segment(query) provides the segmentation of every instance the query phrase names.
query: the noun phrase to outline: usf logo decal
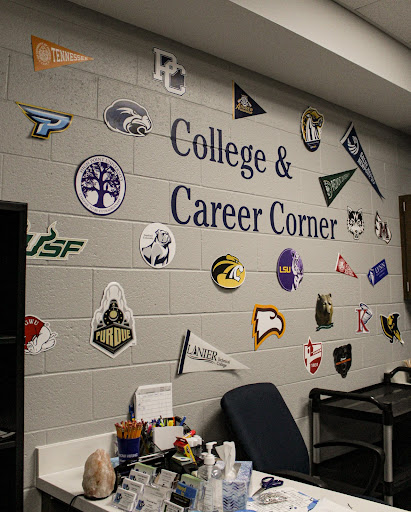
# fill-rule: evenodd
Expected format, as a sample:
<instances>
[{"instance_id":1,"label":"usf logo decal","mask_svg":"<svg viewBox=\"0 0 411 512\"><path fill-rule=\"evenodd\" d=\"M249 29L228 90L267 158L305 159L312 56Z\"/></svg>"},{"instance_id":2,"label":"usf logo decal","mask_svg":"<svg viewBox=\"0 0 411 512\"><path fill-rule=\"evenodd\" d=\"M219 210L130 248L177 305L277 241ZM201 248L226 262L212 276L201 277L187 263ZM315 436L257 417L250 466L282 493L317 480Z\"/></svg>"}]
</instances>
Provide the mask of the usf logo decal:
<instances>
[{"instance_id":1,"label":"usf logo decal","mask_svg":"<svg viewBox=\"0 0 411 512\"><path fill-rule=\"evenodd\" d=\"M136 344L135 337L135 329L133 313L131 309L127 307L124 291L120 284L116 282L109 283L104 291L101 303L100 308L95 311L91 324L91 329L90 344L103 352L113 358L123 352L128 346Z\"/></svg>"},{"instance_id":2,"label":"usf logo decal","mask_svg":"<svg viewBox=\"0 0 411 512\"><path fill-rule=\"evenodd\" d=\"M69 255L82 252L88 240L82 239L71 239L59 236L56 226L57 222L55 222L49 226L46 233L36 233L30 232L30 223L28 223L27 230L26 255L27 258L38 259L67 260Z\"/></svg>"},{"instance_id":3,"label":"usf logo decal","mask_svg":"<svg viewBox=\"0 0 411 512\"><path fill-rule=\"evenodd\" d=\"M70 125L72 121L73 115L26 104L16 102L17 104L22 110L28 119L34 123L31 135L33 137L44 139L49 139L51 133L62 132L66 130Z\"/></svg>"},{"instance_id":4,"label":"usf logo decal","mask_svg":"<svg viewBox=\"0 0 411 512\"><path fill-rule=\"evenodd\" d=\"M245 268L235 256L228 254L219 258L212 264L211 275L214 282L219 286L230 289L239 287L244 282L246 274Z\"/></svg>"},{"instance_id":5,"label":"usf logo decal","mask_svg":"<svg viewBox=\"0 0 411 512\"><path fill-rule=\"evenodd\" d=\"M255 345L255 350L257 350L262 343L271 335L275 334L279 338L281 338L285 331L286 325L285 319L282 313L280 313L274 305L262 305L256 304L254 308L252 319L253 330L253 334Z\"/></svg>"}]
</instances>

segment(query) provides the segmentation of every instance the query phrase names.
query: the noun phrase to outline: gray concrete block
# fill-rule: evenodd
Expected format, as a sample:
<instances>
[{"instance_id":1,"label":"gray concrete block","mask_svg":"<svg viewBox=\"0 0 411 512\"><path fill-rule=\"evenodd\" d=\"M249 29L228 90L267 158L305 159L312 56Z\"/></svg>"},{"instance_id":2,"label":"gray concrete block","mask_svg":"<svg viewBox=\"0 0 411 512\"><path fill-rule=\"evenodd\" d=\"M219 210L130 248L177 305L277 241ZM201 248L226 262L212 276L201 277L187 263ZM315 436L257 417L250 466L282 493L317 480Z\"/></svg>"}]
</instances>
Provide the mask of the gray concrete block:
<instances>
[{"instance_id":1,"label":"gray concrete block","mask_svg":"<svg viewBox=\"0 0 411 512\"><path fill-rule=\"evenodd\" d=\"M8 74L9 56L9 52L6 51L1 49L0 52L0 98L5 99L6 99L7 95L7 78Z\"/></svg>"},{"instance_id":2,"label":"gray concrete block","mask_svg":"<svg viewBox=\"0 0 411 512\"><path fill-rule=\"evenodd\" d=\"M27 433L24 436L24 488L31 487L35 486L36 482L36 464L35 449L37 446L46 445L46 431L39 431L41 432Z\"/></svg>"},{"instance_id":3,"label":"gray concrete block","mask_svg":"<svg viewBox=\"0 0 411 512\"><path fill-rule=\"evenodd\" d=\"M287 149L287 153L284 160L291 162L290 169L290 175L292 175L295 168L312 170L318 172L321 170L321 163L319 151L310 153L306 148L302 140L301 135L294 134L286 132L280 132L279 144ZM322 146L320 146L320 150L322 150ZM276 154L276 159L279 157Z\"/></svg>"},{"instance_id":4,"label":"gray concrete block","mask_svg":"<svg viewBox=\"0 0 411 512\"><path fill-rule=\"evenodd\" d=\"M68 318L89 318L92 314L91 308L92 304L92 270L73 268L62 268L47 266L28 266L26 276L26 312L37 316L44 320Z\"/></svg>"},{"instance_id":5,"label":"gray concrete block","mask_svg":"<svg viewBox=\"0 0 411 512\"><path fill-rule=\"evenodd\" d=\"M33 72L33 66L32 57L13 53L10 58L10 70L8 90L8 99L41 107L84 117L95 118L97 114L97 89L98 77L88 72L74 68L73 65ZM51 135L64 137L66 133ZM87 66L87 62L81 65ZM68 130L73 129L69 126Z\"/></svg>"},{"instance_id":6,"label":"gray concrete block","mask_svg":"<svg viewBox=\"0 0 411 512\"><path fill-rule=\"evenodd\" d=\"M175 369L177 372L177 362L180 357L184 340L188 329L197 335L201 335L201 317L197 315L174 315L172 316L158 316L136 317L135 322L138 342L136 346L132 348L132 360L134 364L170 361L175 362Z\"/></svg>"},{"instance_id":7,"label":"gray concrete block","mask_svg":"<svg viewBox=\"0 0 411 512\"><path fill-rule=\"evenodd\" d=\"M91 319L83 320L71 320L53 321L51 325L54 332L58 333L55 347L45 353L45 372L50 373L65 372L75 370L123 366L131 364L131 349L129 348L120 354L114 359L108 355L97 349L90 344L91 327L90 326Z\"/></svg>"},{"instance_id":8,"label":"gray concrete block","mask_svg":"<svg viewBox=\"0 0 411 512\"><path fill-rule=\"evenodd\" d=\"M51 444L61 442L112 432L115 430L114 424L125 420L125 415L120 415L102 419L104 420L94 420L86 422L81 422L77 424L48 429L46 433L47 437L47 444Z\"/></svg>"},{"instance_id":9,"label":"gray concrete block","mask_svg":"<svg viewBox=\"0 0 411 512\"><path fill-rule=\"evenodd\" d=\"M133 138L121 135L109 130L103 121L97 121L74 116L71 127L66 132L60 136L52 139L52 147L51 158L55 161L74 164L77 167L85 160L94 155L105 155L115 160L122 169L125 174L133 174Z\"/></svg>"},{"instance_id":10,"label":"gray concrete block","mask_svg":"<svg viewBox=\"0 0 411 512\"><path fill-rule=\"evenodd\" d=\"M83 422L92 419L92 378L90 372L71 372L66 374L62 373L54 375L35 376L26 378L25 395L25 428L27 432Z\"/></svg>"},{"instance_id":11,"label":"gray concrete block","mask_svg":"<svg viewBox=\"0 0 411 512\"><path fill-rule=\"evenodd\" d=\"M45 371L45 356L44 352L39 354L33 355L29 354L25 354L24 363L25 361L25 376L30 375L43 374ZM26 313L26 315L31 313Z\"/></svg>"},{"instance_id":12,"label":"gray concrete block","mask_svg":"<svg viewBox=\"0 0 411 512\"><path fill-rule=\"evenodd\" d=\"M33 487L24 490L23 493L24 512L41 512L42 502L41 492Z\"/></svg>"},{"instance_id":13,"label":"gray concrete block","mask_svg":"<svg viewBox=\"0 0 411 512\"><path fill-rule=\"evenodd\" d=\"M169 272L164 269L132 270L128 271L122 270L111 269L109 270L94 270L93 275L93 311L99 307L104 290L109 283L113 281L117 282L123 287L128 307L132 309L135 316L140 315L169 314Z\"/></svg>"},{"instance_id":14,"label":"gray concrete block","mask_svg":"<svg viewBox=\"0 0 411 512\"><path fill-rule=\"evenodd\" d=\"M251 320L252 312L244 312L240 313L232 312L227 313L214 313L201 315L201 335L197 333L200 337L220 350L228 354L243 352L248 352L254 349L254 342L252 336L252 329ZM234 355L234 359L237 357Z\"/></svg>"},{"instance_id":15,"label":"gray concrete block","mask_svg":"<svg viewBox=\"0 0 411 512\"><path fill-rule=\"evenodd\" d=\"M154 134L170 137L170 105L168 96L160 94L116 80L110 80L106 78L100 77L98 89L98 116L99 120L103 119L104 110L114 102L119 99L128 99L134 101L146 109L152 121L152 130L147 136L134 138L135 137L118 134L118 136L122 136L135 141L136 151L146 138L150 138Z\"/></svg>"},{"instance_id":16,"label":"gray concrete block","mask_svg":"<svg viewBox=\"0 0 411 512\"><path fill-rule=\"evenodd\" d=\"M134 398L134 393L140 385L156 384L170 382L170 365L166 364L153 364L145 366L137 366L115 369L100 370L93 372L93 419L107 418L107 411L110 411L110 416L124 416L126 419L128 412L128 406Z\"/></svg>"}]
</instances>

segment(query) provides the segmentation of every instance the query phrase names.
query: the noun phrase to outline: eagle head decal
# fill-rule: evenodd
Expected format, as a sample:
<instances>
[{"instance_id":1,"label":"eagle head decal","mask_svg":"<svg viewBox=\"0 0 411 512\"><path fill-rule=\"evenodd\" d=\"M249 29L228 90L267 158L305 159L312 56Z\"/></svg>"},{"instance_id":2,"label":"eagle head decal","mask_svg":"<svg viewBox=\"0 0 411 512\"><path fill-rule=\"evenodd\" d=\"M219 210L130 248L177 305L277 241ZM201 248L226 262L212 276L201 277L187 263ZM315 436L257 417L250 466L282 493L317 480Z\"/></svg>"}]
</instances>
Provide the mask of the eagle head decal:
<instances>
[{"instance_id":1,"label":"eagle head decal","mask_svg":"<svg viewBox=\"0 0 411 512\"><path fill-rule=\"evenodd\" d=\"M255 349L256 351L266 338L274 333L279 338L284 334L286 326L285 318L282 313L279 312L275 306L269 305L262 305L256 304L254 308L252 320L253 328L253 335L255 343Z\"/></svg>"},{"instance_id":2,"label":"eagle head decal","mask_svg":"<svg viewBox=\"0 0 411 512\"><path fill-rule=\"evenodd\" d=\"M132 136L139 137L147 135L152 129L152 121L146 109L137 103L133 101L125 99L120 99L113 102L104 112L104 121L110 130Z\"/></svg>"}]
</instances>

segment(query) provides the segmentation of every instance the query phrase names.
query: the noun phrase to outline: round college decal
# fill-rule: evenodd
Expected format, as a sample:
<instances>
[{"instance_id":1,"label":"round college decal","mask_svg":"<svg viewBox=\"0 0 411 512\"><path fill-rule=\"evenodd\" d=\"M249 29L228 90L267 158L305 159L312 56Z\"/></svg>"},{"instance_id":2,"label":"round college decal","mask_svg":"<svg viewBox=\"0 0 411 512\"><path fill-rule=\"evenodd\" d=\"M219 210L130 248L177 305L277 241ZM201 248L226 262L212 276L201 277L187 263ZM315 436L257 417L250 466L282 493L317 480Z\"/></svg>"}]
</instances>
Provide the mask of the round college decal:
<instances>
[{"instance_id":1,"label":"round college decal","mask_svg":"<svg viewBox=\"0 0 411 512\"><path fill-rule=\"evenodd\" d=\"M246 274L245 268L235 256L228 254L217 259L213 263L211 270L211 276L213 280L218 286L231 289L239 287L244 282Z\"/></svg>"},{"instance_id":2,"label":"round college decal","mask_svg":"<svg viewBox=\"0 0 411 512\"><path fill-rule=\"evenodd\" d=\"M118 209L122 203L126 192L126 185L124 173L118 164L112 159L103 155L97 155L87 159L79 166L75 178L75 188L78 198L84 207L91 212L97 215L109 215Z\"/></svg>"},{"instance_id":3,"label":"round college decal","mask_svg":"<svg viewBox=\"0 0 411 512\"><path fill-rule=\"evenodd\" d=\"M286 290L290 292L296 290L300 284L303 278L303 265L300 255L293 249L289 248L284 250L278 258L277 267L277 274L280 285Z\"/></svg>"},{"instance_id":4,"label":"round college decal","mask_svg":"<svg viewBox=\"0 0 411 512\"><path fill-rule=\"evenodd\" d=\"M170 229L164 225L159 223L152 223L145 228L142 233L140 239L140 252L145 262L152 267L159 268L167 266L174 258L176 248L176 244L174 236Z\"/></svg>"}]
</instances>

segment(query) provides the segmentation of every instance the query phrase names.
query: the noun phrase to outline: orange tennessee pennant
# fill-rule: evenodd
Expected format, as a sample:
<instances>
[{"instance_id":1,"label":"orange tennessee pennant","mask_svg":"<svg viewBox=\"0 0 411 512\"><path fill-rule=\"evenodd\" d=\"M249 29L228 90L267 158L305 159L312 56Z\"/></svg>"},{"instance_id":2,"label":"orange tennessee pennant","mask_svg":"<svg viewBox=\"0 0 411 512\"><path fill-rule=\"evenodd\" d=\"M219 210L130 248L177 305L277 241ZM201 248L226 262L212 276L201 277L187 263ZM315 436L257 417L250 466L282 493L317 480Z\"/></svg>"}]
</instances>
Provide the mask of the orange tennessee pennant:
<instances>
[{"instance_id":1,"label":"orange tennessee pennant","mask_svg":"<svg viewBox=\"0 0 411 512\"><path fill-rule=\"evenodd\" d=\"M49 41L42 39L32 35L31 37L32 41L32 47L34 66L34 70L36 71L63 66L85 61L90 61L94 59L82 54L58 45Z\"/></svg>"}]
</instances>

